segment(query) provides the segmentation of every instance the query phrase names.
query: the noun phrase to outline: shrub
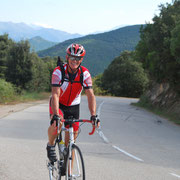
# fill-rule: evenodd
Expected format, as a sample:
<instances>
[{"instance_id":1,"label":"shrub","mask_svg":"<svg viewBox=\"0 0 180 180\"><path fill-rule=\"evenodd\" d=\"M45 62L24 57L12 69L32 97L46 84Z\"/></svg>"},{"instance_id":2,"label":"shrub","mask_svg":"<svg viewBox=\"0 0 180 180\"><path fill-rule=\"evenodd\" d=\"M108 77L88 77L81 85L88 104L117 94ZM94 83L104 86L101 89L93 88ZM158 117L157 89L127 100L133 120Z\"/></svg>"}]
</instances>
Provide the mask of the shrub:
<instances>
[{"instance_id":1,"label":"shrub","mask_svg":"<svg viewBox=\"0 0 180 180\"><path fill-rule=\"evenodd\" d=\"M15 91L15 87L10 83L5 81L6 80L0 79L0 103L5 103L10 101L15 100L15 96L16 98L15 93L16 95Z\"/></svg>"},{"instance_id":2,"label":"shrub","mask_svg":"<svg viewBox=\"0 0 180 180\"><path fill-rule=\"evenodd\" d=\"M94 94L97 95L108 95L108 93L103 89L102 88L102 84L101 86L102 80L101 81L102 77L102 74L100 74L96 76L93 78L93 86Z\"/></svg>"},{"instance_id":3,"label":"shrub","mask_svg":"<svg viewBox=\"0 0 180 180\"><path fill-rule=\"evenodd\" d=\"M102 87L109 93L116 96L133 97L138 97L144 93L148 84L149 81L147 75L142 67L142 64L133 60L133 52L124 51L119 57L115 58L106 70L104 71L102 79Z\"/></svg>"}]
</instances>

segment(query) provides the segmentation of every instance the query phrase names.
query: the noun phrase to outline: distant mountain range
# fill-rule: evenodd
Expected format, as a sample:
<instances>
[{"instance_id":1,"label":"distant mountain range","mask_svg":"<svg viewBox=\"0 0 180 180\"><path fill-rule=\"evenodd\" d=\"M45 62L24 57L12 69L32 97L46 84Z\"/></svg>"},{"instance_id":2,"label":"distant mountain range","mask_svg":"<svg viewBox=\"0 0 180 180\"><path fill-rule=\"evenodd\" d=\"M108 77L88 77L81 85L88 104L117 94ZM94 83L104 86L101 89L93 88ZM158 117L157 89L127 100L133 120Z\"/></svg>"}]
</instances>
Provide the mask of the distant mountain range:
<instances>
[{"instance_id":1,"label":"distant mountain range","mask_svg":"<svg viewBox=\"0 0 180 180\"><path fill-rule=\"evenodd\" d=\"M103 72L104 70L116 56L119 56L122 51L127 50L134 50L134 49L140 38L139 35L139 30L142 25L136 25L123 27L116 29L107 32L83 36L79 34L71 34L63 31L57 30L50 28L46 28L34 25L28 25L24 23L0 22L0 35L3 35L5 33L9 34L9 37L16 41L25 40L29 40L31 46L31 50L38 51L39 56L43 57L46 56L62 56L65 60L65 52L68 45L72 43L78 43L82 44L85 48L87 53L82 64L88 68L93 76ZM43 49L46 50L39 51Z\"/></svg>"},{"instance_id":2,"label":"distant mountain range","mask_svg":"<svg viewBox=\"0 0 180 180\"><path fill-rule=\"evenodd\" d=\"M50 28L45 28L40 26L32 25L28 25L24 23L20 23L4 22L0 22L0 35L2 35L5 33L9 34L9 37L16 41L24 40L33 38L37 36L39 36L45 40L53 42L60 42L64 41L68 39L74 39L72 38L82 37L82 35L78 34L72 34L62 31Z\"/></svg>"},{"instance_id":3,"label":"distant mountain range","mask_svg":"<svg viewBox=\"0 0 180 180\"><path fill-rule=\"evenodd\" d=\"M125 50L134 50L135 47L140 39L139 34L140 36L139 30L142 25L134 25L132 26L128 26L107 32L98 34L94 34L74 39L67 40L61 43L59 43L52 47L48 49L38 52L38 55L42 57L47 56L60 56L64 58L65 60L66 50L67 46L72 43L77 43L81 44L85 47L86 51L86 54L82 64L88 68L93 76L103 72L114 58L120 55L121 52Z\"/></svg>"},{"instance_id":4,"label":"distant mountain range","mask_svg":"<svg viewBox=\"0 0 180 180\"><path fill-rule=\"evenodd\" d=\"M31 51L36 51L34 52L46 49L55 45L56 44L58 43L54 42L48 41L44 39L39 36L35 36L37 37L34 37L28 40L30 44L31 48Z\"/></svg>"}]
</instances>

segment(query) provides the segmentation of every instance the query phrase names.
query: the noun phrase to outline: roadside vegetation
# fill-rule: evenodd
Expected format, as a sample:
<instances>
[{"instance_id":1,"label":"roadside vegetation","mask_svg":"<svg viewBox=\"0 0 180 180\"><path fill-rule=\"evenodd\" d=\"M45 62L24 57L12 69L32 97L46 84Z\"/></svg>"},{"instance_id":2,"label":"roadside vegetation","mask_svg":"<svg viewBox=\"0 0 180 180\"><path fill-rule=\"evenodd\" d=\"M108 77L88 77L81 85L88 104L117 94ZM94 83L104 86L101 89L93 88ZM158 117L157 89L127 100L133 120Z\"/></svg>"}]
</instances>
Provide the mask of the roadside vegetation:
<instances>
[{"instance_id":1,"label":"roadside vegetation","mask_svg":"<svg viewBox=\"0 0 180 180\"><path fill-rule=\"evenodd\" d=\"M134 51L121 51L119 56L111 60L110 64L103 73L93 77L94 89L95 94L99 95L129 97L136 97L141 99L137 105L148 109L156 113L167 117L175 122L175 123L180 124L180 44L180 0L175 0L170 4L160 5L160 14L155 16L153 19L153 23L148 23L140 28L140 40ZM35 52L31 52L29 42L25 41L15 42L9 38L7 34L0 36L0 104L6 103L45 98L49 95L51 88L50 82L53 69L56 67L57 57L48 57L40 58ZM156 84L160 84L160 89L154 94L153 89Z\"/></svg>"},{"instance_id":2,"label":"roadside vegetation","mask_svg":"<svg viewBox=\"0 0 180 180\"><path fill-rule=\"evenodd\" d=\"M0 104L15 104L17 103L30 101L41 100L49 98L50 94L50 92L36 92L38 91L32 92L24 90L20 92L19 91L13 84L5 81L6 80L0 79Z\"/></svg>"},{"instance_id":3,"label":"roadside vegetation","mask_svg":"<svg viewBox=\"0 0 180 180\"><path fill-rule=\"evenodd\" d=\"M153 23L150 23L145 26L141 28L140 35L141 39L136 47L135 54L135 59L143 64L143 68L147 71L149 75L150 83L147 92L142 94L144 95L140 98L140 102L137 104L144 107L164 116L178 124L180 124L180 12L180 0L174 0L172 4L167 4L159 6L160 12L159 16L156 15L153 19Z\"/></svg>"},{"instance_id":4,"label":"roadside vegetation","mask_svg":"<svg viewBox=\"0 0 180 180\"><path fill-rule=\"evenodd\" d=\"M39 58L36 53L30 51L30 46L28 41L21 41L17 43L10 39L7 34L3 34L5 35L0 36L0 103L2 104L16 102L20 102L28 100L32 100L46 98L49 93L50 89L50 77L55 66L56 66L56 62L55 58L46 57L44 58Z\"/></svg>"},{"instance_id":5,"label":"roadside vegetation","mask_svg":"<svg viewBox=\"0 0 180 180\"><path fill-rule=\"evenodd\" d=\"M149 102L149 100L143 95L142 97L141 95L140 101L137 103L132 103L132 105L143 108L149 111L154 113L155 114L167 119L178 125L180 125L180 121L178 113L173 112L169 111L166 109L159 107L153 106L151 102ZM180 105L179 108L180 110Z\"/></svg>"},{"instance_id":6,"label":"roadside vegetation","mask_svg":"<svg viewBox=\"0 0 180 180\"><path fill-rule=\"evenodd\" d=\"M0 103L3 103L11 101L15 101L16 99L16 94L15 89L11 83L4 81L6 80L0 79Z\"/></svg>"}]
</instances>

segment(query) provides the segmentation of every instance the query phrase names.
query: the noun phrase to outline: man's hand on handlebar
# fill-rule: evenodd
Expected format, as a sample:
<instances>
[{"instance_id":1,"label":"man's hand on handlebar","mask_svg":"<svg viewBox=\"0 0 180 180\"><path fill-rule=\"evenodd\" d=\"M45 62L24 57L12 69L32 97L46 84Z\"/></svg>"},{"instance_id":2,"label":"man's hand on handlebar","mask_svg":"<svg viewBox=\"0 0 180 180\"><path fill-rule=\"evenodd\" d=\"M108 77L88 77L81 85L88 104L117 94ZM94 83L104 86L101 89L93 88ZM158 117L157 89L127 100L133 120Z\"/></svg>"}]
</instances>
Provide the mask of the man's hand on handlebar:
<instances>
[{"instance_id":1,"label":"man's hand on handlebar","mask_svg":"<svg viewBox=\"0 0 180 180\"><path fill-rule=\"evenodd\" d=\"M55 114L55 115L52 116L50 123L51 125L55 123L56 126L58 126L58 121L62 120L61 119L60 116Z\"/></svg>"},{"instance_id":2,"label":"man's hand on handlebar","mask_svg":"<svg viewBox=\"0 0 180 180\"><path fill-rule=\"evenodd\" d=\"M90 119L91 120L93 125L95 125L98 129L100 125L100 121L97 115L92 115Z\"/></svg>"},{"instance_id":3,"label":"man's hand on handlebar","mask_svg":"<svg viewBox=\"0 0 180 180\"><path fill-rule=\"evenodd\" d=\"M63 124L61 120L64 119L60 116L55 114L55 116L54 114L51 118L50 124L53 128L54 126L54 128L55 133L53 134L58 134L56 133L60 132L61 129Z\"/></svg>"}]
</instances>

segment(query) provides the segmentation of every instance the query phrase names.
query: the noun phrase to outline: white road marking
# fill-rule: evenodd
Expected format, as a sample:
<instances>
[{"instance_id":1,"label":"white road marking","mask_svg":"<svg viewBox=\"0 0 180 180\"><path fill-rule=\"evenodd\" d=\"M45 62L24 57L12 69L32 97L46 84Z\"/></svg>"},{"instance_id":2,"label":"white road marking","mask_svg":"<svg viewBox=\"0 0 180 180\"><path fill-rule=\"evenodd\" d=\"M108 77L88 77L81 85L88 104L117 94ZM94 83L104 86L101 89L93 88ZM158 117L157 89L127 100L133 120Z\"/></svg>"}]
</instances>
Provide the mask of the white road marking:
<instances>
[{"instance_id":1,"label":"white road marking","mask_svg":"<svg viewBox=\"0 0 180 180\"><path fill-rule=\"evenodd\" d=\"M144 160L141 159L127 152L122 149L121 149L118 147L114 145L112 145L112 147L128 156L136 160L143 162ZM103 140L105 143L110 144L109 140L108 140L104 134L101 129L101 127L98 127L100 128L96 130L98 131L96 131ZM97 112L98 116L100 117L101 108L104 103L104 101L102 101L102 102L99 106Z\"/></svg>"},{"instance_id":2,"label":"white road marking","mask_svg":"<svg viewBox=\"0 0 180 180\"><path fill-rule=\"evenodd\" d=\"M105 136L100 128L98 129L96 130L98 131L96 131L103 140L105 143L109 144L110 142L109 141Z\"/></svg>"},{"instance_id":3,"label":"white road marking","mask_svg":"<svg viewBox=\"0 0 180 180\"><path fill-rule=\"evenodd\" d=\"M139 161L143 162L145 161L141 159L125 151L114 145L112 145L112 147L119 151L132 158Z\"/></svg>"},{"instance_id":4,"label":"white road marking","mask_svg":"<svg viewBox=\"0 0 180 180\"><path fill-rule=\"evenodd\" d=\"M98 116L100 116L100 114L101 108L105 101L102 101L98 108L97 113Z\"/></svg>"},{"instance_id":5,"label":"white road marking","mask_svg":"<svg viewBox=\"0 0 180 180\"><path fill-rule=\"evenodd\" d=\"M179 178L180 178L180 175L174 174L176 173L170 173L171 175L176 177Z\"/></svg>"}]
</instances>

